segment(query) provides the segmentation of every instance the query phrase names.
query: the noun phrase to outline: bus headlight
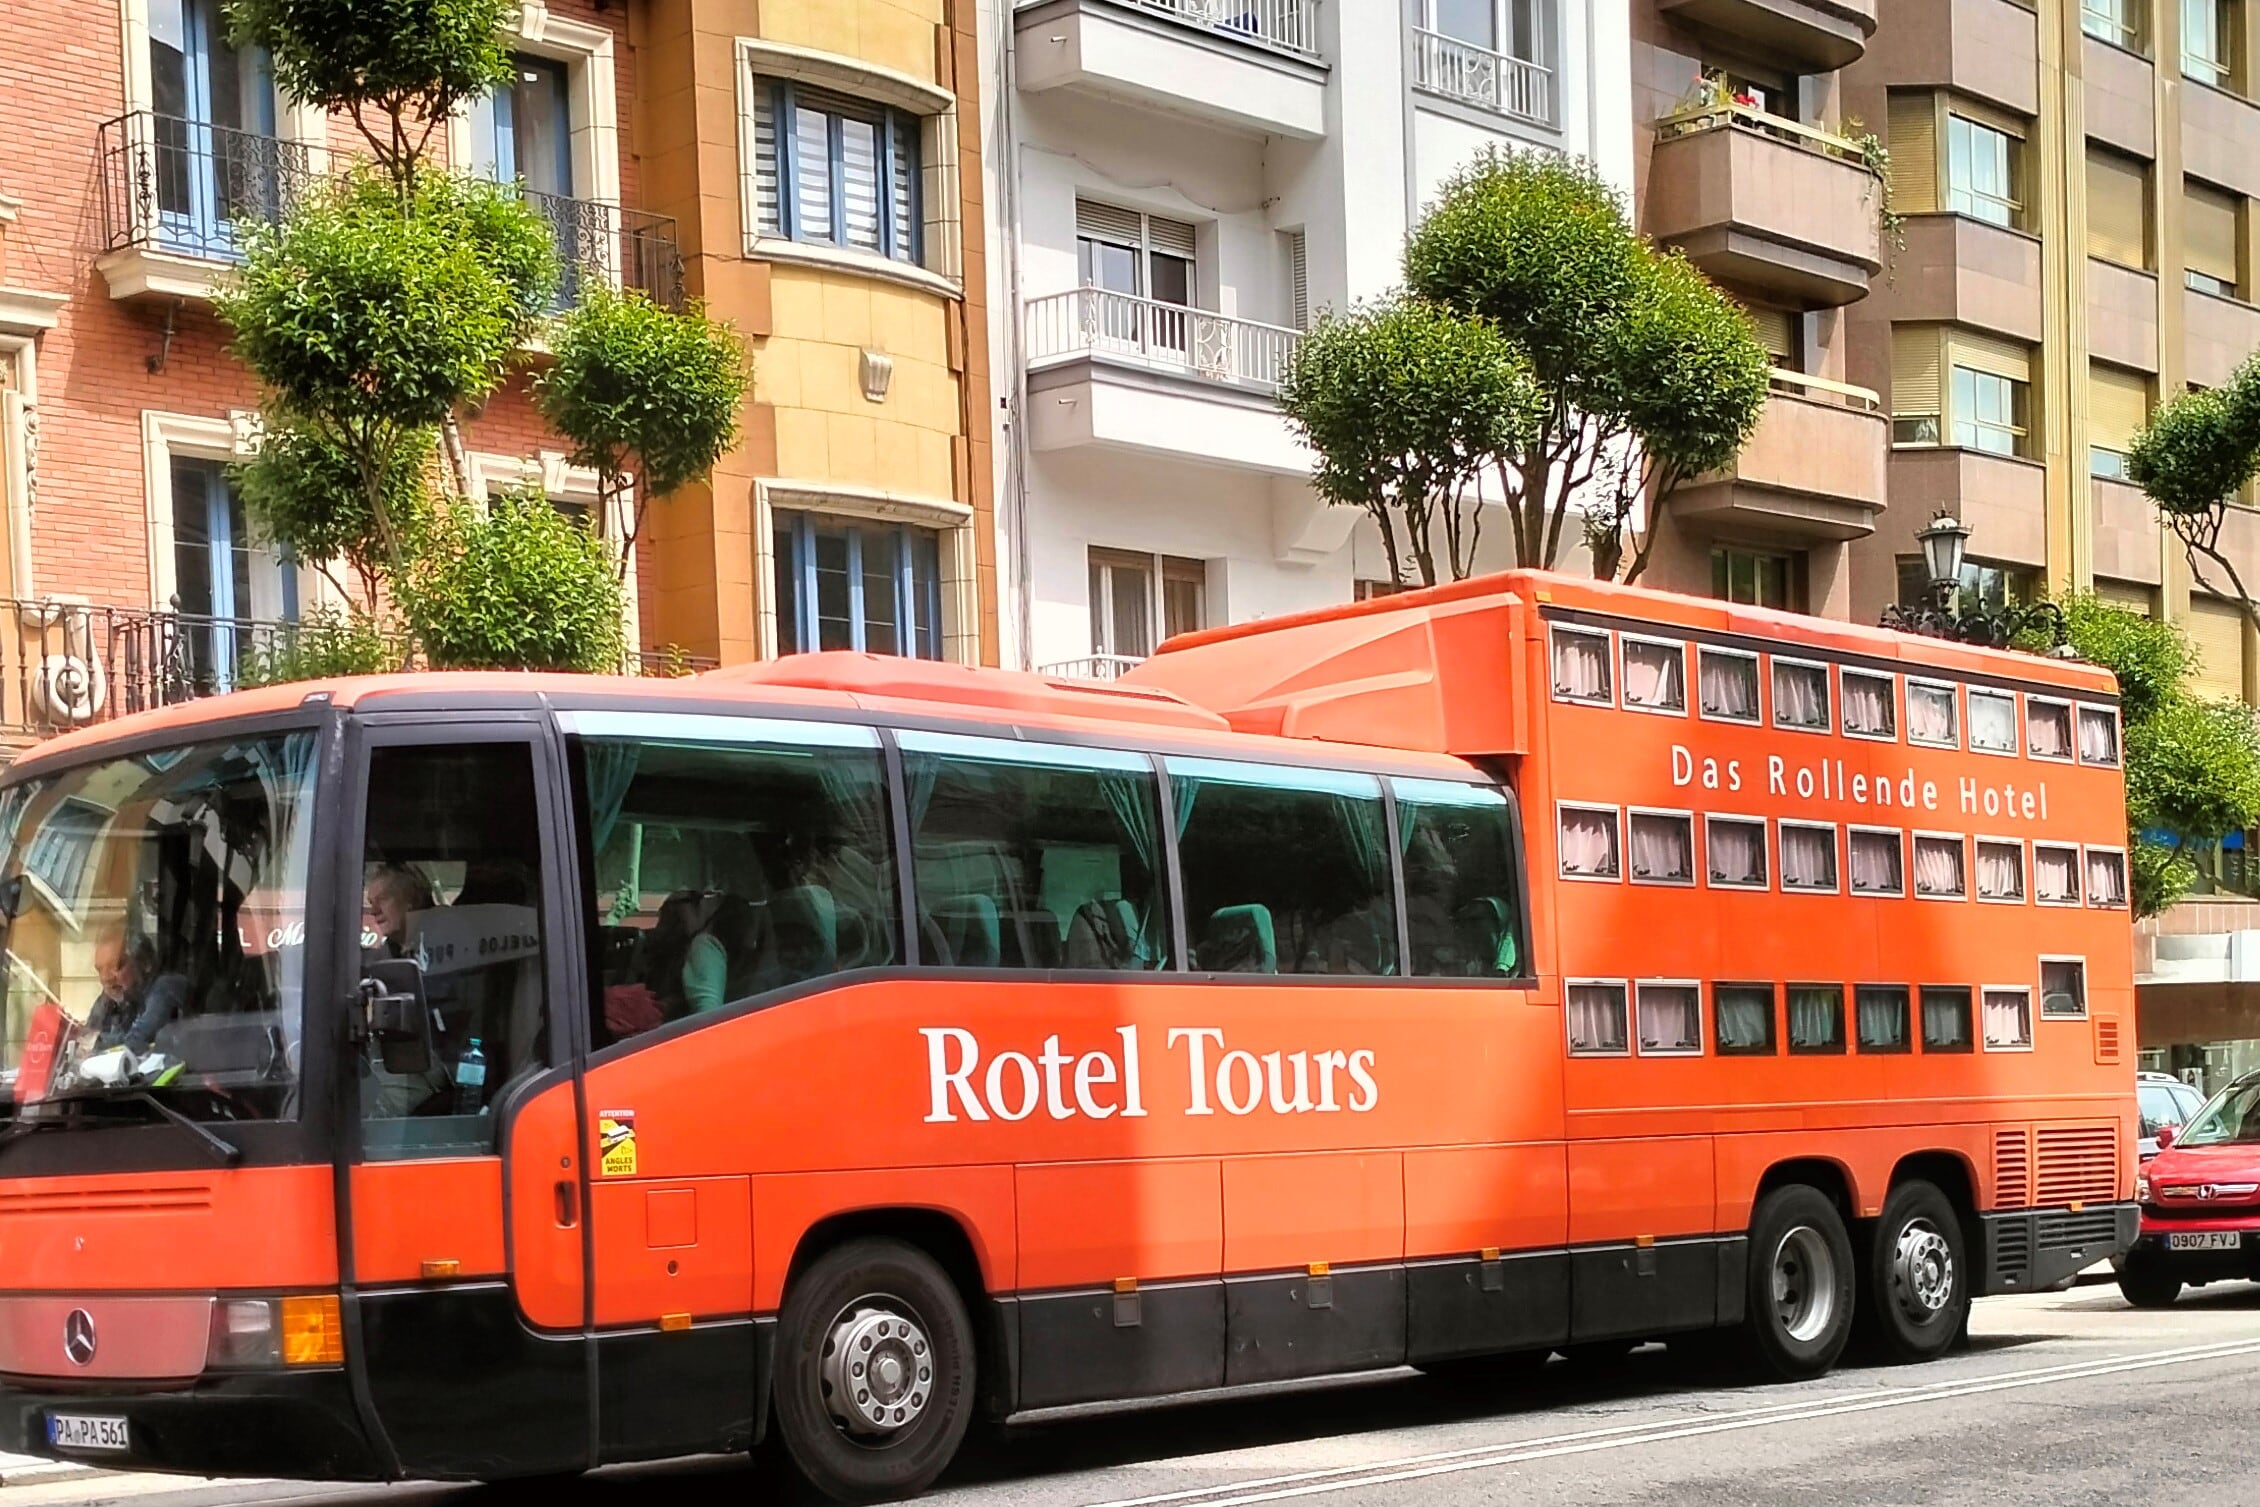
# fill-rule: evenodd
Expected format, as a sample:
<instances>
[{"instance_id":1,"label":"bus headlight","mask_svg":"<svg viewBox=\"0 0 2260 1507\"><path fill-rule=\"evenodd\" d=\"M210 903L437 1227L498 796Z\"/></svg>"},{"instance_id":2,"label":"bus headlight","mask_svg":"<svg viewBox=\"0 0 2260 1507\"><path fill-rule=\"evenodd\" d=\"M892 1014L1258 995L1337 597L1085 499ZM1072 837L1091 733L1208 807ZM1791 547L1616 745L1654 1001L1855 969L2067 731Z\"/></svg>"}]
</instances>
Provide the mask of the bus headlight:
<instances>
[{"instance_id":1,"label":"bus headlight","mask_svg":"<svg viewBox=\"0 0 2260 1507\"><path fill-rule=\"evenodd\" d=\"M206 1366L213 1369L256 1369L337 1365L343 1362L342 1329L337 1295L315 1294L271 1299L219 1299L213 1305Z\"/></svg>"}]
</instances>

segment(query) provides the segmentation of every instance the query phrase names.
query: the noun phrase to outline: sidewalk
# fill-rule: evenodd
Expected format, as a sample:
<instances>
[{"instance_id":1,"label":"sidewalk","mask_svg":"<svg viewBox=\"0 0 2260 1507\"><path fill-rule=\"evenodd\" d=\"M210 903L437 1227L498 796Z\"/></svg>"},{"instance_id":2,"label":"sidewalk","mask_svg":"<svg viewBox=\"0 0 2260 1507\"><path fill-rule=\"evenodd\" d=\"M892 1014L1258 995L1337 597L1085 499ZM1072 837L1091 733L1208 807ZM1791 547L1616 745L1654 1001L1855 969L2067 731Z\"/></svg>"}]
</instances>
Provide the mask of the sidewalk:
<instances>
[{"instance_id":1,"label":"sidewalk","mask_svg":"<svg viewBox=\"0 0 2260 1507\"><path fill-rule=\"evenodd\" d=\"M92 1467L82 1464L0 1453L0 1488L24 1486L91 1473Z\"/></svg>"}]
</instances>

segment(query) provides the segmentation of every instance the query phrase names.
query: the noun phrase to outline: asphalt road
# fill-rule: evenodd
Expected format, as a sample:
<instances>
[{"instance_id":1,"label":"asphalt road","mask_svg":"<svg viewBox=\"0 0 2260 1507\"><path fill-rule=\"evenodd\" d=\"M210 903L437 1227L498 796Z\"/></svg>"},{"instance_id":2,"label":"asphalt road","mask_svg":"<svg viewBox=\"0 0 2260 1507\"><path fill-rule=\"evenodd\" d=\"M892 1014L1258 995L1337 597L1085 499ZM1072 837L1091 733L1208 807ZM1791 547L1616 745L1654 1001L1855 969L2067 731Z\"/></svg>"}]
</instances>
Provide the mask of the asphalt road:
<instances>
[{"instance_id":1,"label":"asphalt road","mask_svg":"<svg viewBox=\"0 0 2260 1507\"><path fill-rule=\"evenodd\" d=\"M2249 1507L2260 1492L2260 1288L2232 1285L2192 1294L2165 1314L2131 1311L2109 1285L1979 1304L1969 1350L1921 1368L1849 1367L1809 1385L1746 1388L1654 1347L1594 1376L1556 1362L1538 1381L1490 1393L1406 1373L1218 1398L1178 1406L1076 1411L1020 1425L964 1462L928 1500L951 1507L1251 1507L1272 1503L1462 1507L1506 1503L1793 1507L2046 1507L2118 1504ZM0 1489L0 1507L128 1501L160 1507L229 1503L481 1507L532 1499L552 1507L662 1499L677 1505L778 1501L775 1484L740 1461L704 1461L603 1473L569 1486L516 1494L476 1488L327 1489L277 1483L207 1483L142 1476L87 1476Z\"/></svg>"}]
</instances>

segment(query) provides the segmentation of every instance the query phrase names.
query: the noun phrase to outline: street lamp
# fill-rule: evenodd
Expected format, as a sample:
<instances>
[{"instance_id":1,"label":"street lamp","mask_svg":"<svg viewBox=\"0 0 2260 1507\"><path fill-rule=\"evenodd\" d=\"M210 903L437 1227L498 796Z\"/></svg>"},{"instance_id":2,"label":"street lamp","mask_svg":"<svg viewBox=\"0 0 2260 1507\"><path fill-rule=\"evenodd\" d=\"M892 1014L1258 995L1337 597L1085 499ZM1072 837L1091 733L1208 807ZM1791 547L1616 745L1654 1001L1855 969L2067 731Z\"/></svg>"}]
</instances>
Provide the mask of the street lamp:
<instances>
[{"instance_id":1,"label":"street lamp","mask_svg":"<svg viewBox=\"0 0 2260 1507\"><path fill-rule=\"evenodd\" d=\"M1942 508L1916 535L1928 580L1930 600L1927 605L1886 607L1880 622L1886 627L1926 636L2004 648L2021 639L2044 636L2051 651L2062 650L2069 631L2061 609L2046 599L2026 605L2006 600L1992 608L1980 600L1962 601L1959 589L1972 528Z\"/></svg>"},{"instance_id":2,"label":"street lamp","mask_svg":"<svg viewBox=\"0 0 2260 1507\"><path fill-rule=\"evenodd\" d=\"M1942 509L1915 537L1920 546L1933 593L1944 601L1959 584L1971 527Z\"/></svg>"}]
</instances>

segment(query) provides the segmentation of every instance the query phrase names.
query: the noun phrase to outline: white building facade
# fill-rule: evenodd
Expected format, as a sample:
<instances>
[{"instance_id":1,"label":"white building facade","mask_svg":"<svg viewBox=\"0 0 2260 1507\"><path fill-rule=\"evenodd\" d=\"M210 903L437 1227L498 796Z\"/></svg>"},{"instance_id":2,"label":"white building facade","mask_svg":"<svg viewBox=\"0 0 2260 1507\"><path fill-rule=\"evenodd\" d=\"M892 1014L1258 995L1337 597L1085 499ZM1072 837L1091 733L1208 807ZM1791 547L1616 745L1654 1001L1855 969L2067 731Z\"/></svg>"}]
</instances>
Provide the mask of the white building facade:
<instances>
[{"instance_id":1,"label":"white building facade","mask_svg":"<svg viewBox=\"0 0 2260 1507\"><path fill-rule=\"evenodd\" d=\"M1383 294L1399 284L1404 235L1449 176L1490 145L1538 145L1592 158L1629 195L1631 176L1630 46L1624 0L982 0L984 148L994 362L1003 646L1007 664L1109 674L1177 632L1349 601L1387 579L1378 534L1355 511L1325 507L1307 485L1313 459L1275 407L1275 381L1313 314ZM1503 519L1488 563L1511 564Z\"/></svg>"}]
</instances>

